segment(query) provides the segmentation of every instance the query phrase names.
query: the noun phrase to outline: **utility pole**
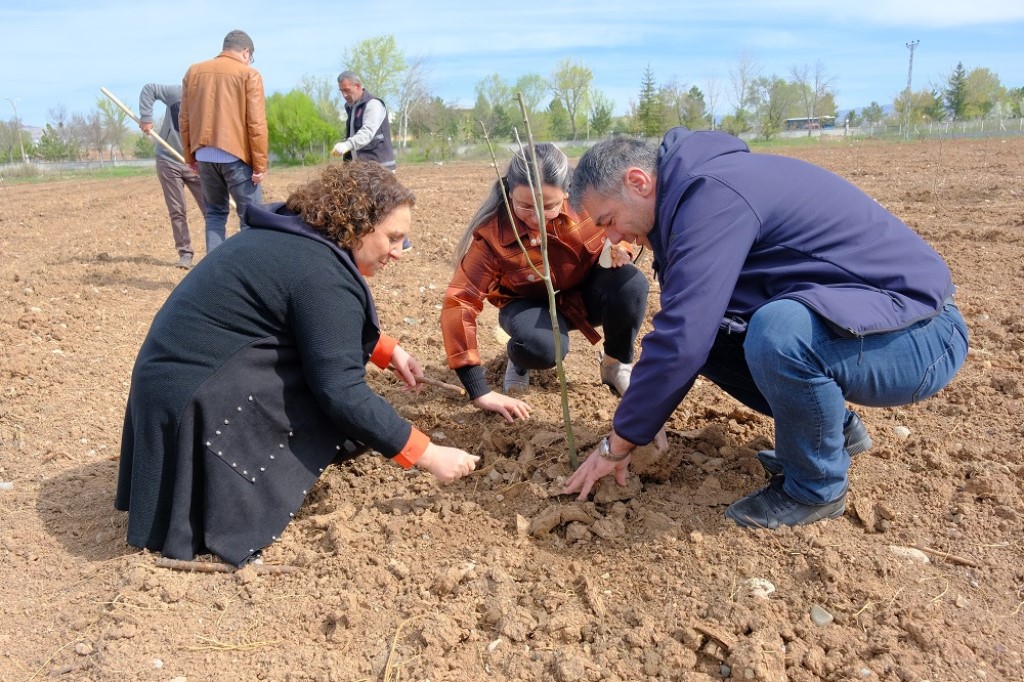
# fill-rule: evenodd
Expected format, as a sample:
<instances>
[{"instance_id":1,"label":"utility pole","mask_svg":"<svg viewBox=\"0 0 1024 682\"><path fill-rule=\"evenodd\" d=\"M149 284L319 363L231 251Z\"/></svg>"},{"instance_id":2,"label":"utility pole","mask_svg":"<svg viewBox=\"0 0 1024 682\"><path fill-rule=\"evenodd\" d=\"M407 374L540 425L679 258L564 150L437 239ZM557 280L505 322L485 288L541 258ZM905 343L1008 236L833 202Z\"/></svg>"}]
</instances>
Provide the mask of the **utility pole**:
<instances>
[{"instance_id":1,"label":"utility pole","mask_svg":"<svg viewBox=\"0 0 1024 682\"><path fill-rule=\"evenodd\" d=\"M15 133L18 138L21 153L22 163L27 163L27 159L25 154L21 130L20 120L18 117L16 106L14 101L10 98L5 98L11 105L14 112L14 121Z\"/></svg>"},{"instance_id":2,"label":"utility pole","mask_svg":"<svg viewBox=\"0 0 1024 682\"><path fill-rule=\"evenodd\" d=\"M914 51L920 42L919 40L913 40L905 44L910 53L909 58L908 75L907 80L905 106L905 116L904 137L909 139L910 125L910 118L912 98L912 81L913 59Z\"/></svg>"}]
</instances>

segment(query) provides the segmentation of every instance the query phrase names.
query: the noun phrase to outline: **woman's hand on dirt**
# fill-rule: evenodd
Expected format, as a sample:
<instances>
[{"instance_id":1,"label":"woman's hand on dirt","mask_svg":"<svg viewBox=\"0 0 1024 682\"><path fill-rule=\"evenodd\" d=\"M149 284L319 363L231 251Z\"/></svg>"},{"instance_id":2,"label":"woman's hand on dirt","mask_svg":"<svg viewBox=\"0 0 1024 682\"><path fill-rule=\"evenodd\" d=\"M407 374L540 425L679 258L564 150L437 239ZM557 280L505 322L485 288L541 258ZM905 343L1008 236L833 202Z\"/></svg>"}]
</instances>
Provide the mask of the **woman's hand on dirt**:
<instances>
[{"instance_id":1,"label":"woman's hand on dirt","mask_svg":"<svg viewBox=\"0 0 1024 682\"><path fill-rule=\"evenodd\" d=\"M595 485L601 479L614 471L616 483L620 486L625 486L631 456L626 456L622 461L612 462L600 455L600 444L565 482L562 493L569 494L579 492L578 500L585 501ZM631 450L636 446L613 432L609 437L610 455L617 455Z\"/></svg>"},{"instance_id":2,"label":"woman's hand on dirt","mask_svg":"<svg viewBox=\"0 0 1024 682\"><path fill-rule=\"evenodd\" d=\"M393 370L406 385L402 390L411 390L419 386L416 380L415 376L423 376L423 369L420 363L404 349L400 345L396 345L393 350L390 365Z\"/></svg>"},{"instance_id":3,"label":"woman's hand on dirt","mask_svg":"<svg viewBox=\"0 0 1024 682\"><path fill-rule=\"evenodd\" d=\"M492 391L473 400L473 404L481 409L492 411L502 415L507 421L512 422L517 418L525 420L529 417L531 408L526 402L497 392Z\"/></svg>"},{"instance_id":4,"label":"woman's hand on dirt","mask_svg":"<svg viewBox=\"0 0 1024 682\"><path fill-rule=\"evenodd\" d=\"M479 457L456 448L441 446L430 443L417 461L416 466L429 472L444 483L450 483L463 477L475 470Z\"/></svg>"}]
</instances>

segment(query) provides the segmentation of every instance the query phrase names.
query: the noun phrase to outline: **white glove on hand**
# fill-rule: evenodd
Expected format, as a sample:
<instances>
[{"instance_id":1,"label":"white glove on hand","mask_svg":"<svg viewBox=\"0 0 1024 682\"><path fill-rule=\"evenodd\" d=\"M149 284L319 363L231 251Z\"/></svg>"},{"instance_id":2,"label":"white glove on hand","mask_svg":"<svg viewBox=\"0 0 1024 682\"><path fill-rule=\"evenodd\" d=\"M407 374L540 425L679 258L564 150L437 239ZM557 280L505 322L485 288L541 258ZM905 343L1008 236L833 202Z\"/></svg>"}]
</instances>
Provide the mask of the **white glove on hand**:
<instances>
[{"instance_id":1,"label":"white glove on hand","mask_svg":"<svg viewBox=\"0 0 1024 682\"><path fill-rule=\"evenodd\" d=\"M341 156L350 151L346 142L339 142L333 147L332 154L334 156Z\"/></svg>"}]
</instances>

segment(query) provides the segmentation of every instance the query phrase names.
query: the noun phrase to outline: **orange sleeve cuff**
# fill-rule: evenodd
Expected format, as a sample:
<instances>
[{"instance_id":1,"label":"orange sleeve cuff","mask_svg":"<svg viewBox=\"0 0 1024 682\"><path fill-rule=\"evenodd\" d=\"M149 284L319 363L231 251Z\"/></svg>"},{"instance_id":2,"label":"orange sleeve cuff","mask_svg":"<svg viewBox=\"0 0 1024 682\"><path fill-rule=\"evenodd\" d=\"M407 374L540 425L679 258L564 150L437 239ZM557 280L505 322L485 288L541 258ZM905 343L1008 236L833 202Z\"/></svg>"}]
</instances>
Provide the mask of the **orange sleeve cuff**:
<instances>
[{"instance_id":1,"label":"orange sleeve cuff","mask_svg":"<svg viewBox=\"0 0 1024 682\"><path fill-rule=\"evenodd\" d=\"M408 469L414 465L422 455L429 444L431 439L413 426L410 436L402 450L392 459L403 468Z\"/></svg>"},{"instance_id":2,"label":"orange sleeve cuff","mask_svg":"<svg viewBox=\"0 0 1024 682\"><path fill-rule=\"evenodd\" d=\"M373 352L370 357L370 362L382 369L386 369L390 362L395 348L398 344L398 340L382 334L379 338L378 342Z\"/></svg>"}]
</instances>

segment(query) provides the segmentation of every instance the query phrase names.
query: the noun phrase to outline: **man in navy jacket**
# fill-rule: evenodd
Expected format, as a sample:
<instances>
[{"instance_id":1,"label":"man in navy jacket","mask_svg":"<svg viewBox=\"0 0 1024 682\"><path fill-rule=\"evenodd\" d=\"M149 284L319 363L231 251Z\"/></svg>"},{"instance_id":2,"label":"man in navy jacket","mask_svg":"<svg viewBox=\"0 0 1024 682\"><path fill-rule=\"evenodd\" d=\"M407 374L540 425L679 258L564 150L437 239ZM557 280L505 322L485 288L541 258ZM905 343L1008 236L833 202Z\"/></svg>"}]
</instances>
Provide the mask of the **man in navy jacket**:
<instances>
[{"instance_id":1,"label":"man in navy jacket","mask_svg":"<svg viewBox=\"0 0 1024 682\"><path fill-rule=\"evenodd\" d=\"M953 301L954 286L945 261L910 228L853 185L826 170L792 158L751 153L743 141L721 132L670 129L657 153L638 139L614 138L597 144L582 157L574 174L570 198L575 208L587 210L613 243L623 240L650 246L661 289L661 305L613 422L613 431L566 482L565 491L585 498L597 480L613 471L623 485L632 448L649 443L687 393L700 374L748 406L775 419L776 450L757 453L771 477L768 486L730 505L725 514L741 526L766 527L797 525L840 516L845 508L850 456L869 448L872 442L860 418L846 405L892 406L910 404L933 395L951 380L967 356L967 328Z\"/></svg>"}]
</instances>

